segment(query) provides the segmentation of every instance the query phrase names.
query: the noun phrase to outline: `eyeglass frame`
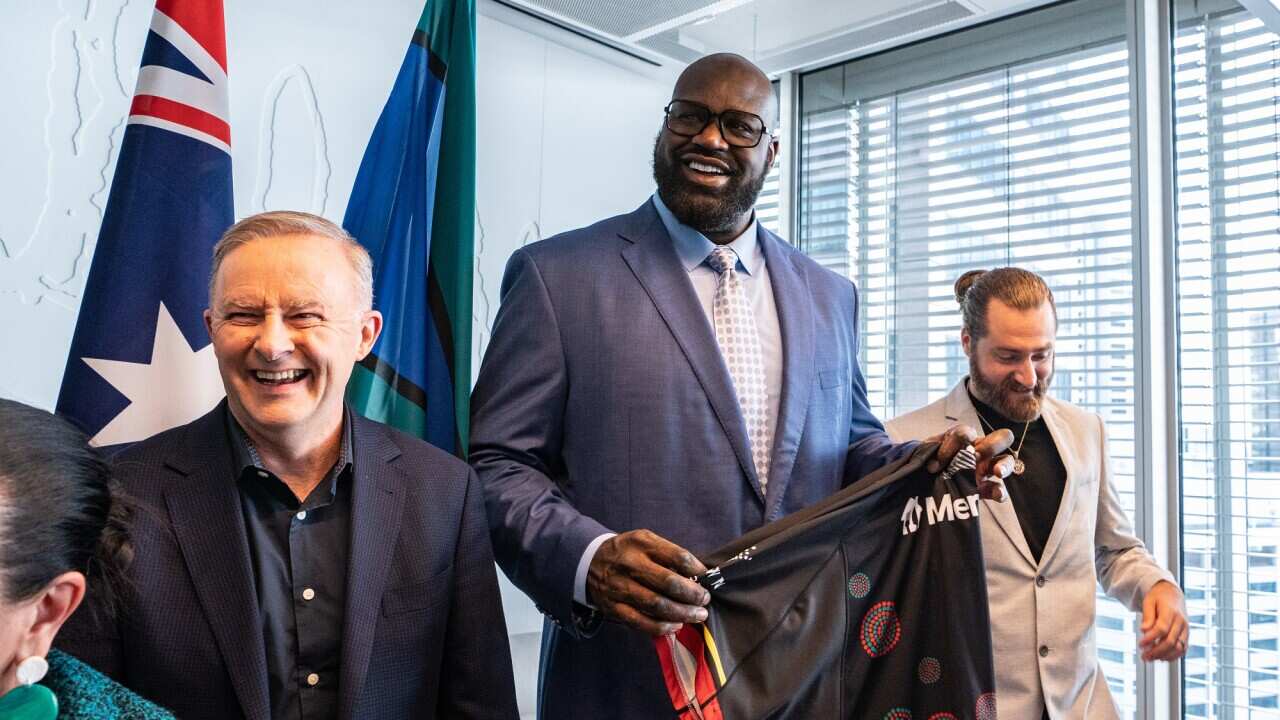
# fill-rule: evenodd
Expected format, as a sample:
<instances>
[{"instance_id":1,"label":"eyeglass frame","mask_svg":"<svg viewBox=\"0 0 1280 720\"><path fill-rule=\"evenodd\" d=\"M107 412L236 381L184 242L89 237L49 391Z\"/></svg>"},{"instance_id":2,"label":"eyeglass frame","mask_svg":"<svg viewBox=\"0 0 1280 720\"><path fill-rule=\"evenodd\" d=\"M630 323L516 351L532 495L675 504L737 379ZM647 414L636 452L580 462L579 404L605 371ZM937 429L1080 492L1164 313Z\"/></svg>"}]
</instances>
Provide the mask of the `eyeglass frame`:
<instances>
[{"instance_id":1,"label":"eyeglass frame","mask_svg":"<svg viewBox=\"0 0 1280 720\"><path fill-rule=\"evenodd\" d=\"M758 147L761 142L767 134L771 140L776 139L779 128L769 129L763 118L757 114L732 108L719 112L712 111L710 107L698 102L677 98L670 101L664 108L664 128L668 131L681 137L695 137L703 132L714 121L722 137L732 147L748 149ZM723 114L728 112L739 113L753 117L760 121L761 129L760 135L752 145L735 145L729 141L721 122ZM702 109L710 113L705 124L695 133L687 134L672 129L669 124L670 114L670 108L677 103L685 103Z\"/></svg>"}]
</instances>

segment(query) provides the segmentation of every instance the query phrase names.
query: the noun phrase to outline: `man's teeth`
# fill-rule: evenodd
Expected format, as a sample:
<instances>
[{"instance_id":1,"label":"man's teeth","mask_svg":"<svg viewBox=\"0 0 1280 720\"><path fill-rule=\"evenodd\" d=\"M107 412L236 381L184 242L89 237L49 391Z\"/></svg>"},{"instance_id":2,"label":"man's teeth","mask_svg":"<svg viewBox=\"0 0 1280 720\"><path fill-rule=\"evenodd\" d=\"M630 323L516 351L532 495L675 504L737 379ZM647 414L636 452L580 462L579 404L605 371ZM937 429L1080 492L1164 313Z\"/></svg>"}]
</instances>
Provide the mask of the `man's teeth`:
<instances>
[{"instance_id":1,"label":"man's teeth","mask_svg":"<svg viewBox=\"0 0 1280 720\"><path fill-rule=\"evenodd\" d=\"M296 380L302 377L307 371L300 369L294 369L274 372L266 371L254 371L255 377L260 380L274 382L287 382Z\"/></svg>"},{"instance_id":2,"label":"man's teeth","mask_svg":"<svg viewBox=\"0 0 1280 720\"><path fill-rule=\"evenodd\" d=\"M718 167L696 161L690 161L686 164L692 169L699 172L721 175L727 174L724 170Z\"/></svg>"}]
</instances>

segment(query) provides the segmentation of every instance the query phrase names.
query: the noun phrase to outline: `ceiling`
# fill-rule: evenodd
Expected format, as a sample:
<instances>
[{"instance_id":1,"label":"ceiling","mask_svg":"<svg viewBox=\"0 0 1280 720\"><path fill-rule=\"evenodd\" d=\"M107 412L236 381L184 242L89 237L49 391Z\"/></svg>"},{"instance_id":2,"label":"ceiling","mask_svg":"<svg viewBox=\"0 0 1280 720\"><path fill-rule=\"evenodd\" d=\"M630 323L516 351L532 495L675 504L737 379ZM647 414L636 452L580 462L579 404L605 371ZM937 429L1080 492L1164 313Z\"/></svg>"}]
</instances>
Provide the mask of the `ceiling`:
<instances>
[{"instance_id":1,"label":"ceiling","mask_svg":"<svg viewBox=\"0 0 1280 720\"><path fill-rule=\"evenodd\" d=\"M707 53L726 51L746 55L770 75L792 70L808 69L1045 4L1051 0L647 0L498 0L502 2L661 65L684 64Z\"/></svg>"}]
</instances>

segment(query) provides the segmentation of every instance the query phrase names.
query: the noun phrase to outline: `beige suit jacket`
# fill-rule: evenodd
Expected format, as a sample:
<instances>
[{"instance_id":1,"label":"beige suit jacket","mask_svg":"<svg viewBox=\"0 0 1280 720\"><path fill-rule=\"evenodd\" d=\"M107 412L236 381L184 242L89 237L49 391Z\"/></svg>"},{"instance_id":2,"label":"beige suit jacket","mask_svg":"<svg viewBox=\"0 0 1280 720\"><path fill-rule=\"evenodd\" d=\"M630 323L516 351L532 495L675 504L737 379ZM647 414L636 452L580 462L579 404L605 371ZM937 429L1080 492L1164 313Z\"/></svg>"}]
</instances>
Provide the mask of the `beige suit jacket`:
<instances>
[{"instance_id":1,"label":"beige suit jacket","mask_svg":"<svg viewBox=\"0 0 1280 720\"><path fill-rule=\"evenodd\" d=\"M1053 719L1089 720L1118 718L1118 711L1098 664L1094 632L1096 586L1100 583L1107 594L1139 613L1145 593L1159 581L1174 578L1156 563L1132 529L1110 477L1105 430L1101 417L1054 398L1046 398L1042 413L1066 469L1066 484L1059 510L1039 564L1033 560L1011 502L1000 503L984 500L981 530L986 567L996 673L997 708L1002 719L1039 720L1044 705ZM965 378L943 399L886 423L887 430L894 441L921 439L940 433L958 422L981 428L965 386Z\"/></svg>"}]
</instances>

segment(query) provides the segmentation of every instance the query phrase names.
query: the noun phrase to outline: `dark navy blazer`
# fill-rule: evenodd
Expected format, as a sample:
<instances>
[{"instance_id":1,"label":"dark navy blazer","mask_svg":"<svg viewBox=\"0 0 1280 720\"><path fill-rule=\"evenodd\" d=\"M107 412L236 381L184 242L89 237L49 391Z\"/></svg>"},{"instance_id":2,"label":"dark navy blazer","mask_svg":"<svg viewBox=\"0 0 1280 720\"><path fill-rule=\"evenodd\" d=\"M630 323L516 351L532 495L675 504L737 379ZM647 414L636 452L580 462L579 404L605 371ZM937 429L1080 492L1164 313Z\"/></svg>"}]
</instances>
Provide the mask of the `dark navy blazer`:
<instances>
[{"instance_id":1,"label":"dark navy blazer","mask_svg":"<svg viewBox=\"0 0 1280 720\"><path fill-rule=\"evenodd\" d=\"M773 288L783 342L783 384L767 494L760 491L741 414L711 327L652 201L638 210L522 248L509 260L502 288L502 302L473 396L471 461L483 483L496 558L510 578L549 615L542 653L540 709L542 719L583 717L644 718L673 717L652 643L641 634L609 623L593 639L578 638L571 617L574 575L585 547L602 532L647 528L698 554L711 550L756 527L818 501L906 451L891 442L868 407L864 380L857 362L857 294L852 282L823 268L760 226L758 236Z\"/></svg>"},{"instance_id":2,"label":"dark navy blazer","mask_svg":"<svg viewBox=\"0 0 1280 720\"><path fill-rule=\"evenodd\" d=\"M351 532L337 717L344 718L513 718L517 716L507 636L477 478L464 463L424 442L353 414L352 431L354 450ZM267 720L270 713L265 652L244 521L226 432L225 401L204 417L137 444L115 457L114 474L137 504L133 532L136 555L130 570L134 598L125 604L114 623L96 622L92 607L79 610L57 638L58 646L182 718Z\"/></svg>"}]
</instances>

